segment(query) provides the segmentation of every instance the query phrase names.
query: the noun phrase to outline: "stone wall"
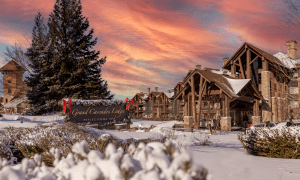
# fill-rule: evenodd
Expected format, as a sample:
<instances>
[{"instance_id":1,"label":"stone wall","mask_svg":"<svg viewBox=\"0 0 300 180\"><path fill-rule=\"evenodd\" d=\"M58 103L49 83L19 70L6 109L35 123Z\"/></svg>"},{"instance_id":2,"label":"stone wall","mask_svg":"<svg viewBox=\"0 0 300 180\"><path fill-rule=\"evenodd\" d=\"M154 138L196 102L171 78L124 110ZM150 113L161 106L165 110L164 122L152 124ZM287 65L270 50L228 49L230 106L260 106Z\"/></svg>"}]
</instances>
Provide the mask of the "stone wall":
<instances>
[{"instance_id":1,"label":"stone wall","mask_svg":"<svg viewBox=\"0 0 300 180\"><path fill-rule=\"evenodd\" d=\"M270 89L270 72L268 71L262 71L261 74L261 92L264 97L268 99L269 100L265 103L263 103L262 116L262 122L270 121L271 123L272 117L271 110L271 106Z\"/></svg>"},{"instance_id":2,"label":"stone wall","mask_svg":"<svg viewBox=\"0 0 300 180\"><path fill-rule=\"evenodd\" d=\"M231 131L231 117L221 117L220 123L221 127L221 131Z\"/></svg>"}]
</instances>

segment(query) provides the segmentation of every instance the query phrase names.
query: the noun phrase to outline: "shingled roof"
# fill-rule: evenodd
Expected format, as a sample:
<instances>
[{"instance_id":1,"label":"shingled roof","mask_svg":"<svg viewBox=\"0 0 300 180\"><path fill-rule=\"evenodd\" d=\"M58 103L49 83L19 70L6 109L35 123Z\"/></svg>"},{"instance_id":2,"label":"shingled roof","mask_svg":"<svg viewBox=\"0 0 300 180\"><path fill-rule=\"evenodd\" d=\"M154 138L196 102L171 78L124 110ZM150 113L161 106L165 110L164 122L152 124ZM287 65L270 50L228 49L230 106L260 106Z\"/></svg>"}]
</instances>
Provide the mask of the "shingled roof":
<instances>
[{"instance_id":1,"label":"shingled roof","mask_svg":"<svg viewBox=\"0 0 300 180\"><path fill-rule=\"evenodd\" d=\"M227 62L223 67L224 68L226 68L229 64L232 59L235 58L235 57L241 50L245 48L245 45L249 46L250 48L256 52L264 57L268 60L273 63L276 63L282 66L284 66L284 64L276 57L258 48L257 47L246 42L236 51L236 52Z\"/></svg>"},{"instance_id":2,"label":"shingled roof","mask_svg":"<svg viewBox=\"0 0 300 180\"><path fill-rule=\"evenodd\" d=\"M0 71L5 71L9 70L14 71L27 71L27 69L26 69L17 63L13 60L11 60L11 61L7 63L7 64L0 68Z\"/></svg>"},{"instance_id":3,"label":"shingled roof","mask_svg":"<svg viewBox=\"0 0 300 180\"><path fill-rule=\"evenodd\" d=\"M233 98L237 98L239 97L239 93L247 84L251 83L251 80L249 79L240 79L232 78L229 76L223 74L227 74L226 72L222 73L215 73L213 72L217 69L212 70L208 69L204 70L195 69L185 80L183 83L185 83L187 79L188 79L190 78L188 77L197 72L203 76L208 82L212 82L228 95ZM187 88L187 86L185 86L174 98L180 94L181 92Z\"/></svg>"}]
</instances>

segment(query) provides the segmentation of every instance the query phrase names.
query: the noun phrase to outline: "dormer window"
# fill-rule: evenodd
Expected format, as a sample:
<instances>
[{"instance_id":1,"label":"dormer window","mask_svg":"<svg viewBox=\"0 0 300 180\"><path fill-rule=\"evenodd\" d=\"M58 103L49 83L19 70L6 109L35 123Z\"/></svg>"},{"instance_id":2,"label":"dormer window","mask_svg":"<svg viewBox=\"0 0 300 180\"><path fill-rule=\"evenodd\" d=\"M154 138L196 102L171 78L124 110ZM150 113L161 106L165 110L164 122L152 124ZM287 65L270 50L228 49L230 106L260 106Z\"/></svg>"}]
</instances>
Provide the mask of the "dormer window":
<instances>
[{"instance_id":1,"label":"dormer window","mask_svg":"<svg viewBox=\"0 0 300 180\"><path fill-rule=\"evenodd\" d=\"M8 89L8 94L11 94L11 89Z\"/></svg>"}]
</instances>

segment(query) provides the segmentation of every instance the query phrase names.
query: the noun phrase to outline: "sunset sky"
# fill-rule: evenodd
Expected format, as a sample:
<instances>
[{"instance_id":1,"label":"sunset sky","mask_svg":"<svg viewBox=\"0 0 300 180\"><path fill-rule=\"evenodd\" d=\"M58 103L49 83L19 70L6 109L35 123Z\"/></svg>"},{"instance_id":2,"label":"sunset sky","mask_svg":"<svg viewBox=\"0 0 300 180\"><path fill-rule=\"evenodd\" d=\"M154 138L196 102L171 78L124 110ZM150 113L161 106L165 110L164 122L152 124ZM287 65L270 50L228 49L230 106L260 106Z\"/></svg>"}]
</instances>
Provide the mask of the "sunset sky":
<instances>
[{"instance_id":1,"label":"sunset sky","mask_svg":"<svg viewBox=\"0 0 300 180\"><path fill-rule=\"evenodd\" d=\"M281 0L250 0L246 1L236 0L175 0L100 0L82 0L83 14L90 21L90 29L94 28L94 37L98 37L98 42L94 49L100 51L100 57L107 56L107 61L102 68L102 76L108 83L109 90L114 94L116 99L132 98L138 92L146 92L149 86L153 92L155 87L162 91L172 88L184 77L189 70L193 70L199 63L203 67L222 68L222 57L231 57L243 43L247 42L271 54L279 52L286 53L286 41L294 39L300 41L296 35L291 33L286 24L286 17L287 5ZM53 10L55 0L42 1L38 0L0 0L0 66L5 64L3 53L6 47L10 47L16 43L22 43L26 48L30 46L32 30L36 14L40 9L47 23L49 15Z\"/></svg>"}]
</instances>

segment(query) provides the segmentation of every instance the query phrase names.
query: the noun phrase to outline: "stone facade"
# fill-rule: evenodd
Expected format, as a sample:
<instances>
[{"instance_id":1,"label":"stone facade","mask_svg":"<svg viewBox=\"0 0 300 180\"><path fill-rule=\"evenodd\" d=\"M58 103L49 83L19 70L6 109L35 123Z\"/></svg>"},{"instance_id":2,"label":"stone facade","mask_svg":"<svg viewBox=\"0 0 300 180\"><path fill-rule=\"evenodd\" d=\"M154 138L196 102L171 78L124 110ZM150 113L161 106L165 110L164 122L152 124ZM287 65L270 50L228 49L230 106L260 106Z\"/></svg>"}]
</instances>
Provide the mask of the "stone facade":
<instances>
[{"instance_id":1,"label":"stone facade","mask_svg":"<svg viewBox=\"0 0 300 180\"><path fill-rule=\"evenodd\" d=\"M231 131L231 117L221 117L220 123L221 127L221 131Z\"/></svg>"},{"instance_id":2,"label":"stone facade","mask_svg":"<svg viewBox=\"0 0 300 180\"><path fill-rule=\"evenodd\" d=\"M277 117L278 122L282 122L282 100L279 96L277 101L279 102L277 102L278 106L278 119Z\"/></svg>"},{"instance_id":3,"label":"stone facade","mask_svg":"<svg viewBox=\"0 0 300 180\"><path fill-rule=\"evenodd\" d=\"M193 126L193 116L184 116L184 128L192 128Z\"/></svg>"},{"instance_id":4,"label":"stone facade","mask_svg":"<svg viewBox=\"0 0 300 180\"><path fill-rule=\"evenodd\" d=\"M278 110L277 102L277 98L276 97L272 97L272 122L278 122L277 116L278 118L278 113L277 108Z\"/></svg>"},{"instance_id":5,"label":"stone facade","mask_svg":"<svg viewBox=\"0 0 300 180\"><path fill-rule=\"evenodd\" d=\"M271 123L271 106L270 89L270 72L268 71L262 71L261 74L262 83L261 84L261 92L264 97L268 99L269 100L265 103L263 103L262 116L262 122L270 121Z\"/></svg>"},{"instance_id":6,"label":"stone facade","mask_svg":"<svg viewBox=\"0 0 300 180\"><path fill-rule=\"evenodd\" d=\"M256 124L261 122L261 117L259 116L252 116L252 124Z\"/></svg>"}]
</instances>

